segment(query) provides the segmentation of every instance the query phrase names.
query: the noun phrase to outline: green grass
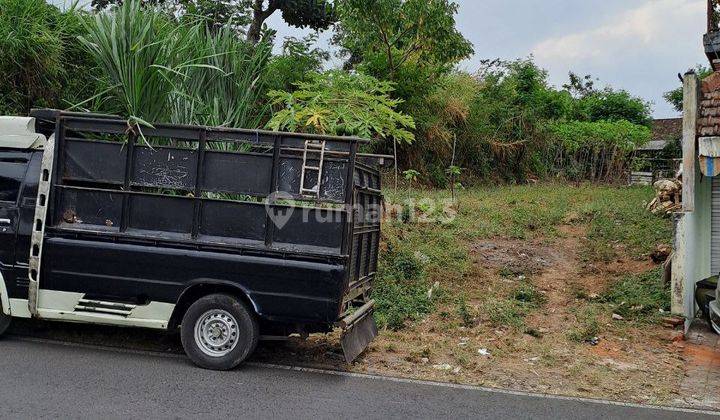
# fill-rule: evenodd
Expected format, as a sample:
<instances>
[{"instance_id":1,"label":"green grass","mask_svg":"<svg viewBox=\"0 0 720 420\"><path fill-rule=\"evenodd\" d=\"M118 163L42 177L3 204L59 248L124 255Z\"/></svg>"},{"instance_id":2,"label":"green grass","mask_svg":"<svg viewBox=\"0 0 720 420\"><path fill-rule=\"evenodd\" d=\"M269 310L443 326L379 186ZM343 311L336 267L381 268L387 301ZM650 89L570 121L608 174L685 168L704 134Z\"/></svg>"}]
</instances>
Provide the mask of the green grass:
<instances>
[{"instance_id":1,"label":"green grass","mask_svg":"<svg viewBox=\"0 0 720 420\"><path fill-rule=\"evenodd\" d=\"M378 319L381 325L401 329L406 321L418 319L432 312L438 299L450 295L434 292L432 299L427 297L428 291L437 281L442 289L462 289L463 282L471 272L472 265L468 248L475 241L497 238L508 238L526 240L561 236L560 226L567 224L587 225L587 238L582 239L581 255L589 262L603 262L624 255L642 260L658 243L670 243L672 228L670 220L656 217L645 211L645 204L655 196L650 187L616 187L585 184L578 186L556 183L535 185L477 187L460 192L456 218L450 222L421 223L409 216L383 224L383 237L390 251L381 253L380 271L374 296L378 303ZM542 304L543 297L526 283L506 296L489 296L486 304L491 322L499 326L521 327L523 319L530 311ZM410 199L424 202L422 207L436 215L443 213L443 200L450 200L450 192L442 190L401 190L396 193L386 190L386 201L390 204L401 204ZM456 310L462 324L470 321L472 313L466 308ZM428 202L439 203L428 207Z\"/></svg>"},{"instance_id":2,"label":"green grass","mask_svg":"<svg viewBox=\"0 0 720 420\"><path fill-rule=\"evenodd\" d=\"M639 275L627 276L615 283L603 297L606 302L610 304L614 312L628 320L644 322L655 322L661 317L660 309L667 313L670 309L670 290L662 281L662 268L658 268Z\"/></svg>"},{"instance_id":3,"label":"green grass","mask_svg":"<svg viewBox=\"0 0 720 420\"><path fill-rule=\"evenodd\" d=\"M568 338L573 341L578 342L587 342L598 336L601 330L599 318L600 314L600 310L596 305L592 305L575 312L578 325L568 331Z\"/></svg>"}]
</instances>

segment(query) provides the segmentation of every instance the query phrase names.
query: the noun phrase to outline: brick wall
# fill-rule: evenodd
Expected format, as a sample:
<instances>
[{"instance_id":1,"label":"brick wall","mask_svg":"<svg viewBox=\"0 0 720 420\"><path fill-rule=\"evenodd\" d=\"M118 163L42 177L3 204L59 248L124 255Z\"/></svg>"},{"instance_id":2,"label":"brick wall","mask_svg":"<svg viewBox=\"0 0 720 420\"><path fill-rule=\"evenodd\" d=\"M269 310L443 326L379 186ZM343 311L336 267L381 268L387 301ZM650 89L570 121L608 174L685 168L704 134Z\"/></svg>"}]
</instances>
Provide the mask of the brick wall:
<instances>
[{"instance_id":1,"label":"brick wall","mask_svg":"<svg viewBox=\"0 0 720 420\"><path fill-rule=\"evenodd\" d=\"M714 136L720 136L720 72L715 72L703 81L701 87L701 100L699 112L698 127L699 136L705 137Z\"/></svg>"}]
</instances>

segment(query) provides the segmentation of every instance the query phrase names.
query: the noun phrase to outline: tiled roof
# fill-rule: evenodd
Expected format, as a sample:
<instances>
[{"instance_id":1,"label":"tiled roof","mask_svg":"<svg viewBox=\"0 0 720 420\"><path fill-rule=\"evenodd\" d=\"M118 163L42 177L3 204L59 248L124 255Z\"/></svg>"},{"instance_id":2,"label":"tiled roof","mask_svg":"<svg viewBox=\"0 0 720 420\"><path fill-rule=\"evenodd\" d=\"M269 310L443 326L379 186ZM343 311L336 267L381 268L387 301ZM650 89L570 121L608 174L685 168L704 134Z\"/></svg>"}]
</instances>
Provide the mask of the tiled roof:
<instances>
[{"instance_id":1,"label":"tiled roof","mask_svg":"<svg viewBox=\"0 0 720 420\"><path fill-rule=\"evenodd\" d=\"M670 119L657 119L653 121L652 128L652 141L659 141L676 140L682 138L682 128L683 122L682 118L672 118Z\"/></svg>"}]
</instances>

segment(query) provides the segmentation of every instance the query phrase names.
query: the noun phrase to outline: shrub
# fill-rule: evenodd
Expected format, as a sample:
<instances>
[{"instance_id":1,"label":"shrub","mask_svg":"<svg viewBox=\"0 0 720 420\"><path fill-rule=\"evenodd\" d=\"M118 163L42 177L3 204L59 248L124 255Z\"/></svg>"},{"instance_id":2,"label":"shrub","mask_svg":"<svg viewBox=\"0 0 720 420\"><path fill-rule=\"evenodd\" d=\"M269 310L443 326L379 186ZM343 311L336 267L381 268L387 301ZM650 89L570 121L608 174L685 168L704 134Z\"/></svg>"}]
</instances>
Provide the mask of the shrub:
<instances>
[{"instance_id":1,"label":"shrub","mask_svg":"<svg viewBox=\"0 0 720 420\"><path fill-rule=\"evenodd\" d=\"M284 91L272 91L269 94L272 104L277 108L267 127L277 131L281 130L325 134L344 135L352 135L375 140L392 139L401 143L411 143L415 136L408 130L416 127L412 118L395 110L401 101L391 98L390 94L393 90L392 84L360 73L353 74L337 70L322 73L316 73L309 76L309 80L297 83L297 90L291 93Z\"/></svg>"},{"instance_id":2,"label":"shrub","mask_svg":"<svg viewBox=\"0 0 720 420\"><path fill-rule=\"evenodd\" d=\"M407 320L415 320L432 311L434 307L433 300L428 294L429 287L420 261L408 250L397 250L391 247L388 251L382 254L374 287L373 296L377 304L376 316L379 326L394 329L401 329Z\"/></svg>"},{"instance_id":3,"label":"shrub","mask_svg":"<svg viewBox=\"0 0 720 420\"><path fill-rule=\"evenodd\" d=\"M26 115L32 107L45 107L66 108L92 95L95 91L95 78L91 77L92 60L77 40L77 36L84 33L83 22L87 16L73 7L64 12L42 0L0 0L0 74L2 78L0 85L0 114Z\"/></svg>"},{"instance_id":4,"label":"shrub","mask_svg":"<svg viewBox=\"0 0 720 420\"><path fill-rule=\"evenodd\" d=\"M96 100L101 110L125 116L139 122L167 122L191 124L220 125L251 128L259 125L262 112L256 108L262 90L258 81L270 54L269 46L262 43L254 47L239 39L231 27L211 31L202 19L179 22L165 14L150 8L143 8L138 0L125 2L110 12L96 14L94 19L86 24L87 34L80 39L95 60L104 79L105 88Z\"/></svg>"}]
</instances>

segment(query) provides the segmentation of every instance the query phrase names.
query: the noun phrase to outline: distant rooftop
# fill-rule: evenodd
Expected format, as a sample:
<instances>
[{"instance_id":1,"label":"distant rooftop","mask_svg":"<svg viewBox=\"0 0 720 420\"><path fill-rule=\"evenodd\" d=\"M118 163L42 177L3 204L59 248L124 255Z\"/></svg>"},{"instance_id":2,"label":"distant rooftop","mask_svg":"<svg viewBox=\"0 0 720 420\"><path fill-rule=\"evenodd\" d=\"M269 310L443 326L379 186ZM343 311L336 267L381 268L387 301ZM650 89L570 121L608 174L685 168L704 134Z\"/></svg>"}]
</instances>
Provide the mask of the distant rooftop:
<instances>
[{"instance_id":1,"label":"distant rooftop","mask_svg":"<svg viewBox=\"0 0 720 420\"><path fill-rule=\"evenodd\" d=\"M652 134L651 141L647 144L639 148L640 151L658 151L664 149L668 142L680 139L682 138L682 128L683 122L682 118L671 118L669 119L657 119L653 121L652 128Z\"/></svg>"}]
</instances>

